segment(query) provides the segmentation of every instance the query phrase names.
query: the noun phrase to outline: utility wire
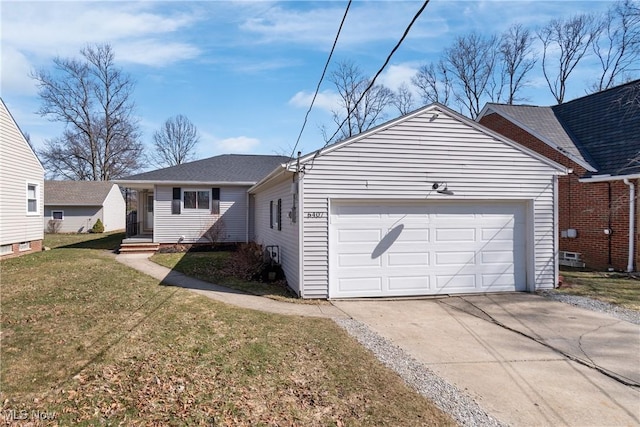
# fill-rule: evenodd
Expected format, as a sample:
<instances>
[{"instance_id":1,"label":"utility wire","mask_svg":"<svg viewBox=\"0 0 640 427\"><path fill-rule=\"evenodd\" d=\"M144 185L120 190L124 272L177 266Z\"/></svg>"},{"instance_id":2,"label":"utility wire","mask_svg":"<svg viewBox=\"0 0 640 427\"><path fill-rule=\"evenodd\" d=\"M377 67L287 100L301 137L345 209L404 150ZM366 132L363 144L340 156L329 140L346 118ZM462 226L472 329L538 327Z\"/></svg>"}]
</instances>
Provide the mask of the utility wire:
<instances>
[{"instance_id":1,"label":"utility wire","mask_svg":"<svg viewBox=\"0 0 640 427\"><path fill-rule=\"evenodd\" d=\"M374 85L376 80L386 67L394 54L396 52L407 36L411 28L427 6L430 0L425 0L422 6L417 12L405 30L401 38L390 52L381 68L380 68L361 95L351 110L348 110L348 113L345 118L331 137L326 141L324 146L321 149L317 150L313 158L314 159L319 155L322 149L326 148L329 144L342 128L348 119L358 106L368 92Z\"/></svg>"},{"instance_id":2,"label":"utility wire","mask_svg":"<svg viewBox=\"0 0 640 427\"><path fill-rule=\"evenodd\" d=\"M309 115L312 109L320 89L321 85L326 73L339 38L341 32L349 10L352 2L352 0L349 0L346 9L344 13L338 30L336 35L334 39L333 45L330 52L318 83L310 105L305 115L303 124L291 153L290 159L293 159L293 156L298 145L308 120Z\"/></svg>"}]
</instances>

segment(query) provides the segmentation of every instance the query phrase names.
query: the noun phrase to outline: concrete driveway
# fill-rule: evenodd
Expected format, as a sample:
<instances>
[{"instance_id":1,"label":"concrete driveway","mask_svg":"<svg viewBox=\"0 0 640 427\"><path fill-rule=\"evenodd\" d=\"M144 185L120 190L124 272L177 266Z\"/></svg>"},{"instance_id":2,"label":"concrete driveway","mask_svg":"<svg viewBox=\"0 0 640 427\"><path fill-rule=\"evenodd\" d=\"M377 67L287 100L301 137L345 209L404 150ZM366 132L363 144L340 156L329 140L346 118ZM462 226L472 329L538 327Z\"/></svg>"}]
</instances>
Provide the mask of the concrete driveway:
<instances>
[{"instance_id":1,"label":"concrete driveway","mask_svg":"<svg viewBox=\"0 0 640 427\"><path fill-rule=\"evenodd\" d=\"M556 302L531 294L516 293L413 300L353 300L334 301L335 305L353 318L366 324L373 330L402 348L441 377L468 394L487 412L504 423L516 426L607 426L640 425L640 326L602 314Z\"/></svg>"}]
</instances>

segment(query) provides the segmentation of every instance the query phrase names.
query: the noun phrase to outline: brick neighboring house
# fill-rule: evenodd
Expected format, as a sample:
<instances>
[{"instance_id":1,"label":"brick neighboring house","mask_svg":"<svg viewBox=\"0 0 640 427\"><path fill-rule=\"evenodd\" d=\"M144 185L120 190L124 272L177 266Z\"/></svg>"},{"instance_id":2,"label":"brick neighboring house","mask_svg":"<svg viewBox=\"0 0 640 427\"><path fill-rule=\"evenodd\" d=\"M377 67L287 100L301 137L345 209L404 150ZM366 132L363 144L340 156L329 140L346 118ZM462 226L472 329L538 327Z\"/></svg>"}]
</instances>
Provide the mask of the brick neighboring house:
<instances>
[{"instance_id":1,"label":"brick neighboring house","mask_svg":"<svg viewBox=\"0 0 640 427\"><path fill-rule=\"evenodd\" d=\"M636 271L640 263L640 254L638 228L639 218L638 199L640 172L640 79L601 92L582 97L566 103L550 107L517 105L487 104L476 120L481 124L527 147L572 170L571 174L558 177L558 194L559 248L561 261L578 252L586 268Z\"/></svg>"}]
</instances>

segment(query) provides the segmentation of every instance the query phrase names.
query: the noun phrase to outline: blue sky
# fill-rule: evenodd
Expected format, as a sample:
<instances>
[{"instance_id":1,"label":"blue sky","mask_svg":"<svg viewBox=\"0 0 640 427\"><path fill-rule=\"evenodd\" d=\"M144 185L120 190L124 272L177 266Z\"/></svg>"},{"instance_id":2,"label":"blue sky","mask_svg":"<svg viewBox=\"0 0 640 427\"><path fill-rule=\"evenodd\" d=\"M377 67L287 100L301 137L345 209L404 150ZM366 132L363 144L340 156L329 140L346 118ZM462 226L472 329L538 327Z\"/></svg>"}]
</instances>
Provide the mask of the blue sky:
<instances>
[{"instance_id":1,"label":"blue sky","mask_svg":"<svg viewBox=\"0 0 640 427\"><path fill-rule=\"evenodd\" d=\"M145 145L150 145L153 132L170 116L184 114L196 125L201 135L197 158L227 153L290 154L299 132L346 5L347 1L286 1L282 2L210 1L95 2L91 1L4 1L0 3L1 27L1 96L24 132L28 132L35 146L40 148L45 139L58 136L64 128L35 114L40 104L35 85L28 75L33 68L51 66L54 56L73 57L88 43L110 43L115 51L117 64L134 77L137 86L133 95ZM379 80L393 89L410 79L420 65L437 59L455 37L473 30L500 33L516 22L534 30L552 19L582 12L603 11L612 3L607 1L480 1L432 0ZM355 1L352 5L332 61L352 60L370 77L377 71L422 3L415 1ZM335 92L330 82L325 80L298 148L304 153L320 148L324 144L319 127L324 124L332 134L335 129L329 111L336 105ZM566 100L581 96L598 73L593 61L580 65L571 77ZM550 105L554 102L538 65L530 76L531 83L525 94L531 104ZM398 114L390 110L389 119Z\"/></svg>"}]
</instances>

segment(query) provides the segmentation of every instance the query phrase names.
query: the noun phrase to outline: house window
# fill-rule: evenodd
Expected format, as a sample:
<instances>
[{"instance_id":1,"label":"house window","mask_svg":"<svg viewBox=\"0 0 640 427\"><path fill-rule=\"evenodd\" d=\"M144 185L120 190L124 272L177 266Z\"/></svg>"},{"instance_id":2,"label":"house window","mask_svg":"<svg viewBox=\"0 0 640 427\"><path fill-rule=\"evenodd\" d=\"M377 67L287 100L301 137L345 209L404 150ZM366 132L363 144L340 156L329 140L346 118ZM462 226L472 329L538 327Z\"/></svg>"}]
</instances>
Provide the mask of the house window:
<instances>
[{"instance_id":1,"label":"house window","mask_svg":"<svg viewBox=\"0 0 640 427\"><path fill-rule=\"evenodd\" d=\"M63 220L64 218L64 211L59 210L57 211L52 211L51 214L51 218L54 220Z\"/></svg>"},{"instance_id":2,"label":"house window","mask_svg":"<svg viewBox=\"0 0 640 427\"><path fill-rule=\"evenodd\" d=\"M38 184L27 184L27 214L38 214Z\"/></svg>"},{"instance_id":3,"label":"house window","mask_svg":"<svg viewBox=\"0 0 640 427\"><path fill-rule=\"evenodd\" d=\"M212 188L212 198L211 213L215 215L219 215L220 213L220 188Z\"/></svg>"},{"instance_id":4,"label":"house window","mask_svg":"<svg viewBox=\"0 0 640 427\"><path fill-rule=\"evenodd\" d=\"M25 242L21 242L19 245L19 251L26 251L31 249L31 246L29 241Z\"/></svg>"},{"instance_id":5,"label":"house window","mask_svg":"<svg viewBox=\"0 0 640 427\"><path fill-rule=\"evenodd\" d=\"M280 198L276 201L278 202L270 201L270 228L274 229L281 230L282 206L282 202Z\"/></svg>"},{"instance_id":6,"label":"house window","mask_svg":"<svg viewBox=\"0 0 640 427\"><path fill-rule=\"evenodd\" d=\"M203 191L199 190L199 191L183 191L184 209L197 209L210 210L210 192L207 190Z\"/></svg>"},{"instance_id":7,"label":"house window","mask_svg":"<svg viewBox=\"0 0 640 427\"><path fill-rule=\"evenodd\" d=\"M13 246L12 244L9 244L5 245L1 245L0 248L0 255L5 255L13 253Z\"/></svg>"}]
</instances>

